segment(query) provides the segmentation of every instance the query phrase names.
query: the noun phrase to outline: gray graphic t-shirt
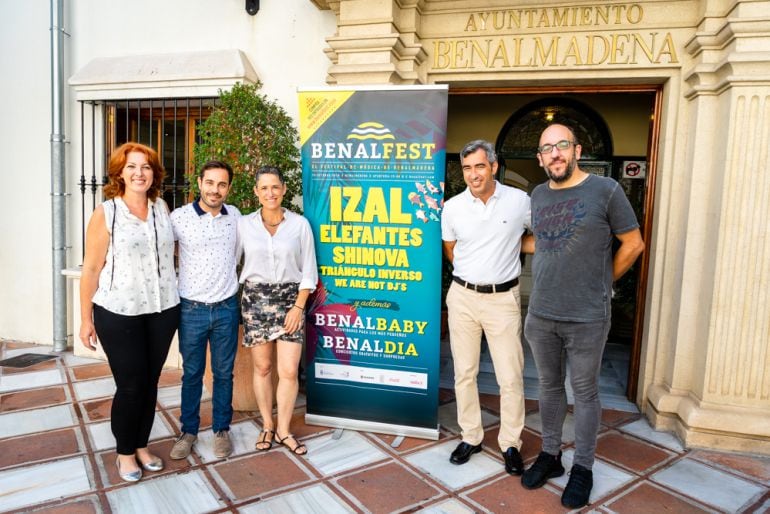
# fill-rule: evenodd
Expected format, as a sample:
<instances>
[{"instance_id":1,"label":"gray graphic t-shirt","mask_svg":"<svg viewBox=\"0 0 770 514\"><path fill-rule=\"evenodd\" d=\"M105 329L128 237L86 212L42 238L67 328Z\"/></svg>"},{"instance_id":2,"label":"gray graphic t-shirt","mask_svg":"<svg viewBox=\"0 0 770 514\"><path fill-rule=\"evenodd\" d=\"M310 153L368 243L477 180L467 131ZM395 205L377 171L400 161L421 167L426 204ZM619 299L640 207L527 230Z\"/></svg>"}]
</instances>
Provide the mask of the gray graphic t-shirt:
<instances>
[{"instance_id":1,"label":"gray graphic t-shirt","mask_svg":"<svg viewBox=\"0 0 770 514\"><path fill-rule=\"evenodd\" d=\"M533 260L533 286L528 309L530 313L548 319L578 322L601 321L609 318L612 281L612 252L613 234L622 234L639 226L632 208L620 185L614 179L590 175L580 184L571 188L554 190L549 188L548 183L537 185L531 196L532 226L536 240L536 249Z\"/></svg>"}]
</instances>

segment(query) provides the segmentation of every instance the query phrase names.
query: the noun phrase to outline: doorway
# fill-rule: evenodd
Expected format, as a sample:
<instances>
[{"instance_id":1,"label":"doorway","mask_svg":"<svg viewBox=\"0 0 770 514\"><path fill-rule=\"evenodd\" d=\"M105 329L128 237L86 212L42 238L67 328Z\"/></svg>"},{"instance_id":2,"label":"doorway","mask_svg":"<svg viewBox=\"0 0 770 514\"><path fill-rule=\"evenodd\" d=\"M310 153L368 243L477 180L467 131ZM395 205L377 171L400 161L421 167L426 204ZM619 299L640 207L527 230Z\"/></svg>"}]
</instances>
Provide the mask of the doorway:
<instances>
[{"instance_id":1,"label":"doorway","mask_svg":"<svg viewBox=\"0 0 770 514\"><path fill-rule=\"evenodd\" d=\"M653 205L659 112L662 89L658 86L624 86L619 87L552 89L450 89L447 155L447 185L458 178L463 183L457 153L468 140L483 138L495 143L501 165L499 181L530 193L536 185L546 180L545 172L536 163L535 152L542 129L550 123L562 121L574 128L583 148L580 166L585 171L614 178L621 184L637 215L645 242L649 244ZM602 401L609 406L635 400L637 388L643 326L648 257L646 252L625 276L615 284L613 295L612 329L608 341L602 366ZM522 302L525 312L531 287L531 264L526 261L521 279ZM536 381L536 373L525 369L525 383ZM481 371L493 372L490 362L481 366ZM494 384L495 380L483 380L481 376L478 384Z\"/></svg>"}]
</instances>

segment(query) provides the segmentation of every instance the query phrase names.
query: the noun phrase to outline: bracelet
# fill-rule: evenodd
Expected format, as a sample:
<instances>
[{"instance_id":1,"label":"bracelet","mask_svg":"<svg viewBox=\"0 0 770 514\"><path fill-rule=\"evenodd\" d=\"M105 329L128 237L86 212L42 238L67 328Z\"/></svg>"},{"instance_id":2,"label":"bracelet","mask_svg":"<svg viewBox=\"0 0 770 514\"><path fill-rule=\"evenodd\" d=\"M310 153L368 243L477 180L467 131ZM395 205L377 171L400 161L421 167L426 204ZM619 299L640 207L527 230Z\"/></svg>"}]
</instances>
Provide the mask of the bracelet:
<instances>
[{"instance_id":1,"label":"bracelet","mask_svg":"<svg viewBox=\"0 0 770 514\"><path fill-rule=\"evenodd\" d=\"M295 304L292 306L298 308L303 311L305 310L305 308L296 304Z\"/></svg>"}]
</instances>

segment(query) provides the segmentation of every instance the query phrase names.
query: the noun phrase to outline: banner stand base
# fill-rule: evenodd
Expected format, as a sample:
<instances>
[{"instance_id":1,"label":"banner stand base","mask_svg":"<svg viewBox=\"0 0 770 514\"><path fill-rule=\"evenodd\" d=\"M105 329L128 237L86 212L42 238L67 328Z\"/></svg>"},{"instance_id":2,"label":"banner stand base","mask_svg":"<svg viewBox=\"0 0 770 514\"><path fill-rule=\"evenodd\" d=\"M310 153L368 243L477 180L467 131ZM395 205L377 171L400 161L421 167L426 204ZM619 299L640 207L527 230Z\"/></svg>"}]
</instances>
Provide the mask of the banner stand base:
<instances>
[{"instance_id":1,"label":"banner stand base","mask_svg":"<svg viewBox=\"0 0 770 514\"><path fill-rule=\"evenodd\" d=\"M439 436L438 424L435 429L432 429L383 423L319 415L306 413L305 418L305 423L309 425L317 425L359 431L373 432L398 436L412 437L433 440L438 440Z\"/></svg>"}]
</instances>

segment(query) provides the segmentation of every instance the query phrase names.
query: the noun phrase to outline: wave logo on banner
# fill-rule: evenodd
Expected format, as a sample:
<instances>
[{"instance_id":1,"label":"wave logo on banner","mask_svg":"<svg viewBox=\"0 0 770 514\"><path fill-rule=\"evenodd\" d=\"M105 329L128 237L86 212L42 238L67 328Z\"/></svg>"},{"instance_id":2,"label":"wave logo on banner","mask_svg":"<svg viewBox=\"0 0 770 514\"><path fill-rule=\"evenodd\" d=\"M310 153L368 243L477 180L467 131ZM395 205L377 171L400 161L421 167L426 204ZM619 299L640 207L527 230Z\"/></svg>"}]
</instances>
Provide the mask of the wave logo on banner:
<instances>
[{"instance_id":1,"label":"wave logo on banner","mask_svg":"<svg viewBox=\"0 0 770 514\"><path fill-rule=\"evenodd\" d=\"M351 132L347 137L347 139L356 139L360 140L371 139L381 140L388 139L395 139L395 137L389 129L383 125L377 122L365 122L360 124L355 128Z\"/></svg>"}]
</instances>

